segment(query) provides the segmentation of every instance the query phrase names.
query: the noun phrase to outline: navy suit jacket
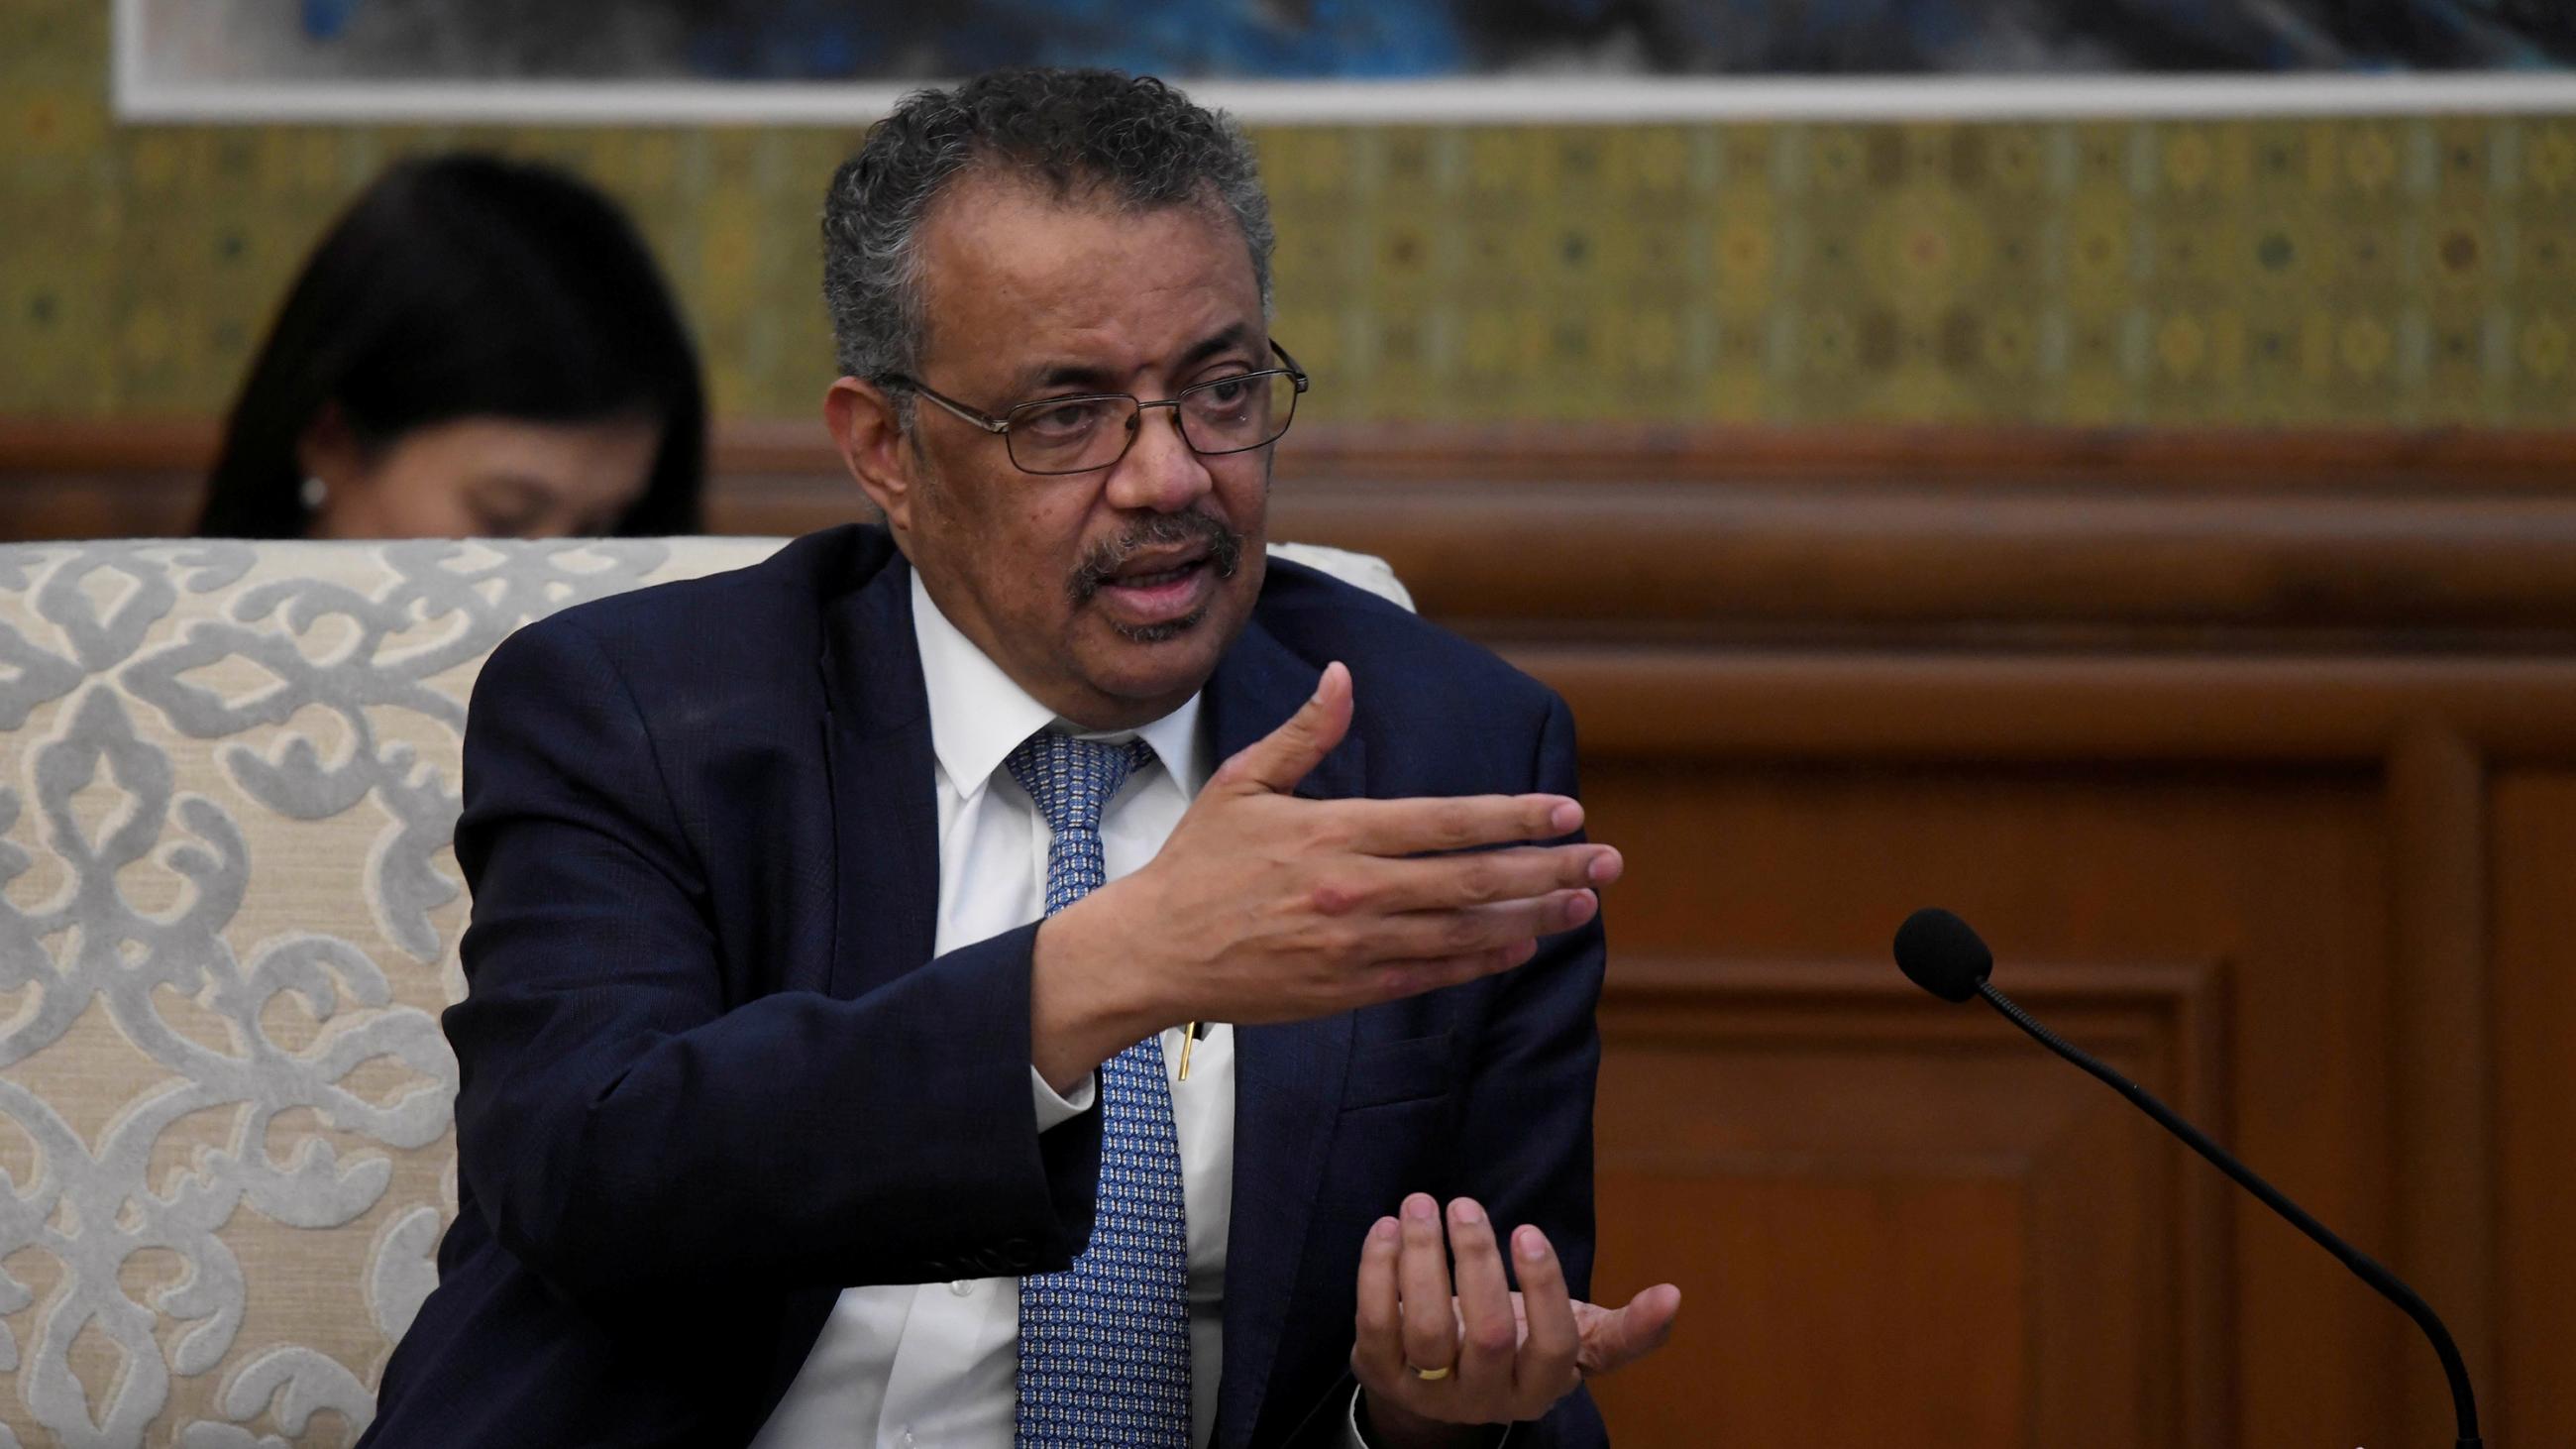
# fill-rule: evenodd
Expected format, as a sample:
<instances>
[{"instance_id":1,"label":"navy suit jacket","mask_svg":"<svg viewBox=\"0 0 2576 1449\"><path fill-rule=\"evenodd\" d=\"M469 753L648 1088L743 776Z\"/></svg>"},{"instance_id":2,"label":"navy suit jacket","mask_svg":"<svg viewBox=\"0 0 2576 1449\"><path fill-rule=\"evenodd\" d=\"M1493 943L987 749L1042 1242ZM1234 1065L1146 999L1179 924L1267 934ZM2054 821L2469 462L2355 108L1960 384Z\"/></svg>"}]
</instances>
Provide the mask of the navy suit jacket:
<instances>
[{"instance_id":1,"label":"navy suit jacket","mask_svg":"<svg viewBox=\"0 0 2576 1449\"><path fill-rule=\"evenodd\" d=\"M845 1287L1062 1270L1088 1238L1100 1145L1096 1110L1041 1135L1029 1105L1031 925L934 958L937 866L934 765L905 564L882 531L852 525L799 539L756 567L608 598L530 625L495 650L473 691L456 853L474 894L462 955L469 993L444 1019L461 1064L459 1214L439 1249L440 1282L388 1363L367 1444L389 1446L742 1445L766 1421ZM1347 1397L1356 1264L1365 1230L1411 1190L1478 1196L1498 1223L1546 1229L1578 1294L1587 1290L1592 1246L1591 1129L1602 940L1597 924L1550 940L1521 970L1402 1002L1304 1023L1237 1029L1238 1108L1218 1433L1223 1449L1332 1440ZM1275 728L1309 696L1323 663L1347 661L1357 682L1355 727L1299 792L1325 798L1575 790L1572 723L1555 695L1481 651L1348 584L1274 560L1252 620L1205 687L1203 714L1221 759ZM1598 1414L1578 1393L1515 1445L1602 1443Z\"/></svg>"}]
</instances>

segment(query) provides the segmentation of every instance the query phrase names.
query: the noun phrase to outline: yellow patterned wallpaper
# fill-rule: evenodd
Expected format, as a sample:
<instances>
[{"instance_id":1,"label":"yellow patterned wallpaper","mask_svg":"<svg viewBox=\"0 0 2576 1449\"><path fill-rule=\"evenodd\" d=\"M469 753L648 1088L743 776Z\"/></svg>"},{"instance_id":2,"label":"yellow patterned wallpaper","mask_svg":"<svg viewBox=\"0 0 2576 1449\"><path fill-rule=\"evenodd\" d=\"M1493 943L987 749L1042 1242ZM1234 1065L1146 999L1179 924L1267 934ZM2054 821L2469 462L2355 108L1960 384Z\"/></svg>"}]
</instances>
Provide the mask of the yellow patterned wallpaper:
<instances>
[{"instance_id":1,"label":"yellow patterned wallpaper","mask_svg":"<svg viewBox=\"0 0 2576 1449\"><path fill-rule=\"evenodd\" d=\"M2576 117L2235 122L1280 128L1258 136L1281 230L1279 335L1317 372L1316 415L1393 420L1577 419L1838 424L1862 422L2566 426L2576 394ZM0 8L0 414L112 417L219 413L304 251L344 200L395 154L465 143L548 157L589 175L635 210L699 331L722 416L810 417L829 372L812 223L822 185L858 130L124 126L108 115L106 8L99 0L8 0Z\"/></svg>"}]
</instances>

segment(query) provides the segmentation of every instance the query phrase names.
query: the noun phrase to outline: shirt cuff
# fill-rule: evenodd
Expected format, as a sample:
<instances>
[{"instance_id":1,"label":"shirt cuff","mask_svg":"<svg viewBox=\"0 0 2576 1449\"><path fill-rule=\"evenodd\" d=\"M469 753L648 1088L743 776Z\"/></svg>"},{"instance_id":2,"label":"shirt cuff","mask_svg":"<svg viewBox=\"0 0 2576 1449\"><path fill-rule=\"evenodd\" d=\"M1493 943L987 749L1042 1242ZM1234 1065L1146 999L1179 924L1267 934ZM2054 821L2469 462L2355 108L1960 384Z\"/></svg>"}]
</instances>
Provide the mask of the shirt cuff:
<instances>
[{"instance_id":1,"label":"shirt cuff","mask_svg":"<svg viewBox=\"0 0 2576 1449\"><path fill-rule=\"evenodd\" d=\"M1062 1124L1090 1110L1096 1101L1096 1074L1086 1074L1070 1099L1058 1094L1033 1065L1031 1073L1035 1119L1038 1131L1042 1133Z\"/></svg>"},{"instance_id":2,"label":"shirt cuff","mask_svg":"<svg viewBox=\"0 0 2576 1449\"><path fill-rule=\"evenodd\" d=\"M1347 1411L1345 1443L1346 1449L1381 1449L1366 1437L1359 1425L1358 1416L1364 1386L1355 1386ZM1485 1441L1487 1449L1503 1449L1510 1439L1515 1425L1501 1425L1493 1438Z\"/></svg>"}]
</instances>

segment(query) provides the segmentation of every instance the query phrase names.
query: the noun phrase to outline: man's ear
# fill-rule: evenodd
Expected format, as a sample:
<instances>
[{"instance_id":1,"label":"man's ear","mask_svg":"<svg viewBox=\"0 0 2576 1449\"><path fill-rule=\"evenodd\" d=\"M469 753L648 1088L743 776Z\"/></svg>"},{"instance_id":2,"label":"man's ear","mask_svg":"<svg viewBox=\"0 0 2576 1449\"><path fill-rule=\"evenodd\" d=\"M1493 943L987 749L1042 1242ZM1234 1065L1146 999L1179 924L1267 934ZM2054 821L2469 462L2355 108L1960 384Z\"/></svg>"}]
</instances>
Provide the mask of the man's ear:
<instances>
[{"instance_id":1,"label":"man's ear","mask_svg":"<svg viewBox=\"0 0 2576 1449\"><path fill-rule=\"evenodd\" d=\"M824 400L824 417L851 477L884 514L898 540L909 534L909 512L917 461L891 394L876 383L845 375L831 385Z\"/></svg>"}]
</instances>

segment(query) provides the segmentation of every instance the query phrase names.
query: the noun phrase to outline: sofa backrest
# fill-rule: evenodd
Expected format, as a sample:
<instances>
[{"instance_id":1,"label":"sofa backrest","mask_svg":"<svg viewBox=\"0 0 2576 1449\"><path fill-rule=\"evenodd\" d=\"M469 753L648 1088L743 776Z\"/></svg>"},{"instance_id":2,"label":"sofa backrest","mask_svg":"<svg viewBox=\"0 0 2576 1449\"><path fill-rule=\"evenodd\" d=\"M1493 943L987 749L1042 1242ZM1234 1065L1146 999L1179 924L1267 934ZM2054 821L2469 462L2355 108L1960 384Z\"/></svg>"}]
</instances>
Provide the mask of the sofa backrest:
<instances>
[{"instance_id":1,"label":"sofa backrest","mask_svg":"<svg viewBox=\"0 0 2576 1449\"><path fill-rule=\"evenodd\" d=\"M130 541L0 546L0 1373L0 1446L348 1444L368 1419L384 1361L435 1282L434 1248L456 1205L452 1104L457 1072L436 1015L463 992L456 947L469 910L451 850L466 700L483 658L519 625L582 599L756 562L780 540L695 538L534 543L408 541L362 544ZM1282 544L1284 553L1410 603L1380 560Z\"/></svg>"}]
</instances>

